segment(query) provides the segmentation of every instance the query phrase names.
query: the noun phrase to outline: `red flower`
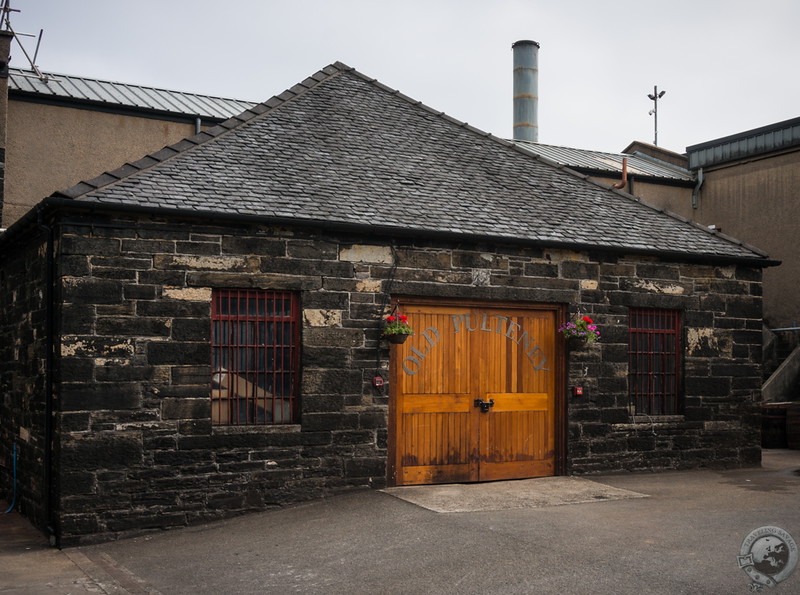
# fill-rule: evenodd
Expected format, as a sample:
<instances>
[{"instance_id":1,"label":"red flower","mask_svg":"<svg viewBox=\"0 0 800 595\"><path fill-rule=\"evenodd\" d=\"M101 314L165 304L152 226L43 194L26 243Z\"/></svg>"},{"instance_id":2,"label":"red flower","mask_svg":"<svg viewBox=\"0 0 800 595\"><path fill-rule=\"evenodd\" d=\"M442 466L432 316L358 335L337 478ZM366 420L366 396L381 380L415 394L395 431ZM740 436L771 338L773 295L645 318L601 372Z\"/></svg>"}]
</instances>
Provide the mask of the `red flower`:
<instances>
[{"instance_id":1,"label":"red flower","mask_svg":"<svg viewBox=\"0 0 800 595\"><path fill-rule=\"evenodd\" d=\"M408 317L404 315L400 315L399 320L400 318L400 322L405 323L407 322L408 318Z\"/></svg>"},{"instance_id":2,"label":"red flower","mask_svg":"<svg viewBox=\"0 0 800 595\"><path fill-rule=\"evenodd\" d=\"M582 317L582 320L588 323L588 324L592 324L593 322L593 321L590 317L586 316Z\"/></svg>"},{"instance_id":3,"label":"red flower","mask_svg":"<svg viewBox=\"0 0 800 595\"><path fill-rule=\"evenodd\" d=\"M386 319L388 322L392 322L396 320L396 317L394 316L387 316Z\"/></svg>"}]
</instances>

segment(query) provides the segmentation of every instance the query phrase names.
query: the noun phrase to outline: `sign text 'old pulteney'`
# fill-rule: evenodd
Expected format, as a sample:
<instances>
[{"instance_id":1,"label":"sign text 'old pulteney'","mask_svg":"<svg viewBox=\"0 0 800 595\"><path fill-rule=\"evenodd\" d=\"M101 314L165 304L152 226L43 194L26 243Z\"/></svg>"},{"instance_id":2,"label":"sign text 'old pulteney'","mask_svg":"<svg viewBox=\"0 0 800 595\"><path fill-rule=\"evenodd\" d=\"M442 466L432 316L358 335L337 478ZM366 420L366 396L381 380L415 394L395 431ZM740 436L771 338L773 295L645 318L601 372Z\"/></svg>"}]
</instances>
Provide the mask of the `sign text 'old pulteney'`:
<instances>
[{"instance_id":1,"label":"sign text 'old pulteney'","mask_svg":"<svg viewBox=\"0 0 800 595\"><path fill-rule=\"evenodd\" d=\"M518 323L505 316L485 312L480 314L450 314L450 320L452 324L449 330L454 334L462 332L490 332L505 336L509 340L521 346L527 358L533 366L534 370L547 370L546 366L548 359L533 337ZM410 349L411 354L402 361L402 368L407 375L414 375L418 373L428 355L437 345L441 336L441 331L435 327L428 327L419 334L425 340L419 347L415 346Z\"/></svg>"}]
</instances>

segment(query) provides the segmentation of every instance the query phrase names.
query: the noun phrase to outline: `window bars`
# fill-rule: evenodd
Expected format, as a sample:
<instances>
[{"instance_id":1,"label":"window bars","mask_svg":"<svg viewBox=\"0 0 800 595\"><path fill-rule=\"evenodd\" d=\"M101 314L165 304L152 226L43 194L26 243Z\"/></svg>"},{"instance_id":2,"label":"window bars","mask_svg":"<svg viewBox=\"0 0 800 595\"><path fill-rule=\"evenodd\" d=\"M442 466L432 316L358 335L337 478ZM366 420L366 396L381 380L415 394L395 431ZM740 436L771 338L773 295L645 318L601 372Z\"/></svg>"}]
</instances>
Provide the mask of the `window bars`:
<instances>
[{"instance_id":1,"label":"window bars","mask_svg":"<svg viewBox=\"0 0 800 595\"><path fill-rule=\"evenodd\" d=\"M293 423L297 421L299 409L299 351L300 331L299 300L297 294L289 292L257 290L215 290L212 297L211 362L211 423L218 425L273 424Z\"/></svg>"},{"instance_id":2,"label":"window bars","mask_svg":"<svg viewBox=\"0 0 800 595\"><path fill-rule=\"evenodd\" d=\"M676 414L680 412L681 368L681 334L680 315L678 311L655 309L631 309L629 321L629 390L630 400L637 414L658 415Z\"/></svg>"}]
</instances>

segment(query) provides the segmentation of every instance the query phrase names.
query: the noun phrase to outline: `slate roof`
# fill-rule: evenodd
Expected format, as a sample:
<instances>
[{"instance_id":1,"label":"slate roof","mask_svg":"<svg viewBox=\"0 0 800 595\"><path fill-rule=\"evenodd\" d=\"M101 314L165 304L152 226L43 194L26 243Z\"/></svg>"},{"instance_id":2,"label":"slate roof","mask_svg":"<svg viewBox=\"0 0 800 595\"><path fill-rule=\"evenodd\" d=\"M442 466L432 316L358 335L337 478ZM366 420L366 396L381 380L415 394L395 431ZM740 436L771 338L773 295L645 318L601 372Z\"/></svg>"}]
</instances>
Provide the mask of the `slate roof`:
<instances>
[{"instance_id":1,"label":"slate roof","mask_svg":"<svg viewBox=\"0 0 800 595\"><path fill-rule=\"evenodd\" d=\"M514 141L540 156L545 157L560 164L583 172L601 174L606 173L613 177L619 177L622 170L622 158L628 158L628 173L641 179L646 178L694 183L694 177L691 171L642 154L611 153L584 149L558 146L519 140Z\"/></svg>"},{"instance_id":2,"label":"slate roof","mask_svg":"<svg viewBox=\"0 0 800 595\"><path fill-rule=\"evenodd\" d=\"M12 95L61 100L78 103L87 103L108 108L125 108L162 113L178 114L216 120L224 120L254 106L252 102L198 94L62 74L42 73L46 78L43 80L32 70L9 68L9 89Z\"/></svg>"},{"instance_id":3,"label":"slate roof","mask_svg":"<svg viewBox=\"0 0 800 595\"><path fill-rule=\"evenodd\" d=\"M641 203L637 198L601 185L515 145L465 124L397 92L338 61L287 91L215 127L119 169L54 195L93 203L198 214L236 214L264 219L372 230L378 233L517 241L541 245L579 247L683 256L767 262L763 253Z\"/></svg>"}]
</instances>

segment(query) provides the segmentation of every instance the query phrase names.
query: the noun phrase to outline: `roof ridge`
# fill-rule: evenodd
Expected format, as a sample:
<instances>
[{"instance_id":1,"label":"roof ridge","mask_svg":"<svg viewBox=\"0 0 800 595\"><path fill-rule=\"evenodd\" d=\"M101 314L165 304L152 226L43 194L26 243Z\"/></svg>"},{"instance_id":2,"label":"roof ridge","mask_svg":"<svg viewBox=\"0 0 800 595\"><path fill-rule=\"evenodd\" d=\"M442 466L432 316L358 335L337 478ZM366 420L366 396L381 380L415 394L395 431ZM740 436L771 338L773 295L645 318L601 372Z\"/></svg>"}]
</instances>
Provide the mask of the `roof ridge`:
<instances>
[{"instance_id":1,"label":"roof ridge","mask_svg":"<svg viewBox=\"0 0 800 595\"><path fill-rule=\"evenodd\" d=\"M335 65L340 65L356 76L386 92L390 93L416 107L420 108L444 119L482 137L490 137L498 141L507 142L503 139L492 134L472 126L468 123L453 117L440 110L434 109L421 101L404 94L400 90L392 88L376 79L365 74L352 67L336 62Z\"/></svg>"},{"instance_id":2,"label":"roof ridge","mask_svg":"<svg viewBox=\"0 0 800 595\"><path fill-rule=\"evenodd\" d=\"M338 61L322 69L286 90L208 129L174 143L132 162L127 162L120 167L113 170L104 172L94 178L82 181L64 190L55 192L50 196L59 196L74 199L98 189L110 186L136 173L150 168L207 143L263 115L271 112L327 80L353 69Z\"/></svg>"}]
</instances>

